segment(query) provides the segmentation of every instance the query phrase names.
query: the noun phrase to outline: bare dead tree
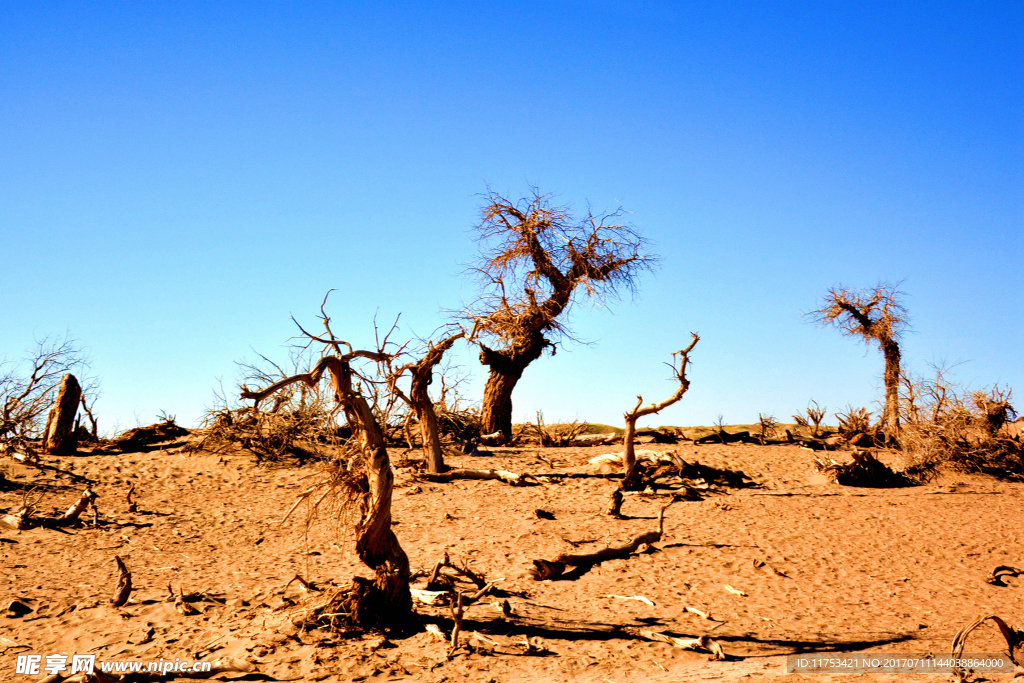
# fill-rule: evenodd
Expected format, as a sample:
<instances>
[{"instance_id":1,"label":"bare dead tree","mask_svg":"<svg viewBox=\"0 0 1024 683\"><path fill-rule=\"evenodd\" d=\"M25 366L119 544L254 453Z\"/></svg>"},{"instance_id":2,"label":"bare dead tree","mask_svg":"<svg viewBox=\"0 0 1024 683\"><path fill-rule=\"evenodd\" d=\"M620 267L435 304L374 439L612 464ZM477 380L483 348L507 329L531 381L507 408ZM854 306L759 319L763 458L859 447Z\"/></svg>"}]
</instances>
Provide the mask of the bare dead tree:
<instances>
[{"instance_id":1,"label":"bare dead tree","mask_svg":"<svg viewBox=\"0 0 1024 683\"><path fill-rule=\"evenodd\" d=\"M72 337L66 335L62 337L47 337L37 342L21 367L15 362L0 359L0 446L25 448L28 440L39 438L43 435L44 417L53 405L64 376L73 370L81 376L88 373L89 363L81 348ZM86 388L96 387L96 382L90 378L84 381Z\"/></svg>"},{"instance_id":2,"label":"bare dead tree","mask_svg":"<svg viewBox=\"0 0 1024 683\"><path fill-rule=\"evenodd\" d=\"M394 476L386 447L385 435L381 423L360 387L365 386L362 374L352 367L354 362L367 361L376 366L376 377L386 378L390 373L390 363L401 350L388 351L388 337L378 341L376 350L356 350L347 342L336 338L330 328L330 320L325 314L323 320L328 336L320 337L301 330L310 340L323 345L325 354L309 372L286 377L260 390L250 390L243 385L241 399L254 401L256 405L281 390L299 381L312 389L325 377L329 378L334 397L348 421L362 457L366 489L362 517L357 526L356 551L359 558L376 573L373 582L358 576L354 578L352 589L329 608L333 612L344 612L354 624L363 627L401 627L407 622L411 607L409 560L392 529L391 506Z\"/></svg>"},{"instance_id":3,"label":"bare dead tree","mask_svg":"<svg viewBox=\"0 0 1024 683\"><path fill-rule=\"evenodd\" d=\"M428 342L425 353L418 361L401 366L395 371L390 379L392 390L408 403L418 419L427 473L442 473L445 469L439 434L437 416L433 402L429 394L429 387L433 381L434 368L440 363L445 352L449 350L457 340L465 336L465 332L458 332L444 338L436 343ZM410 373L411 379L408 397L396 386L397 379L406 372Z\"/></svg>"},{"instance_id":4,"label":"bare dead tree","mask_svg":"<svg viewBox=\"0 0 1024 683\"><path fill-rule=\"evenodd\" d=\"M883 378L886 395L882 418L882 426L889 438L898 439L900 430L899 395L901 354L899 342L901 334L907 325L907 312L901 301L902 294L894 284L881 283L871 290L853 290L840 286L831 288L825 297L821 307L808 315L819 325L837 327L845 334L861 338L867 343L877 343L885 359Z\"/></svg>"},{"instance_id":5,"label":"bare dead tree","mask_svg":"<svg viewBox=\"0 0 1024 683\"><path fill-rule=\"evenodd\" d=\"M553 356L559 338L568 334L566 316L576 299L583 296L602 304L624 288L634 292L639 273L653 264L655 257L647 253L644 239L630 227L617 222L623 210L598 216L589 211L581 218L573 217L568 208L551 204L550 197L533 190L530 197L513 201L493 191L486 194L476 238L482 252L475 269L481 284L481 296L461 314L475 326L480 339L480 362L490 369L482 405L482 429L484 433L500 432L506 440L512 437L512 392L526 367L550 347Z\"/></svg>"},{"instance_id":6,"label":"bare dead tree","mask_svg":"<svg viewBox=\"0 0 1024 683\"><path fill-rule=\"evenodd\" d=\"M689 388L690 382L686 375L686 369L689 362L689 354L700 340L697 334L691 333L692 341L685 349L673 353L673 374L679 385L674 393L665 400L641 407L643 401L642 396L637 396L637 404L632 410L625 413L626 431L624 438L624 454L623 458L624 472L624 478L621 488L625 490L636 490L642 487L637 475L634 442L637 420L648 415L655 414L679 401Z\"/></svg>"}]
</instances>

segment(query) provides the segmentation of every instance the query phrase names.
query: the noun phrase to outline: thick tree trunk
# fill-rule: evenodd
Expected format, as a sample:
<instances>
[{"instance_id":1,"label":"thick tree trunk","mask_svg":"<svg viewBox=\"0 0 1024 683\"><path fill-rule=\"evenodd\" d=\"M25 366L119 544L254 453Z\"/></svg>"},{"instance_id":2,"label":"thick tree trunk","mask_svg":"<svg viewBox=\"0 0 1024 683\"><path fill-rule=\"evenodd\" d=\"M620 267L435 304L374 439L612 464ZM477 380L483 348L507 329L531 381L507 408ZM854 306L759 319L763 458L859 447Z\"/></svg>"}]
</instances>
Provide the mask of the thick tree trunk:
<instances>
[{"instance_id":1,"label":"thick tree trunk","mask_svg":"<svg viewBox=\"0 0 1024 683\"><path fill-rule=\"evenodd\" d=\"M901 354L897 340L892 338L879 340L885 359L884 382L886 394L886 399L883 411L883 427L887 436L893 440L898 440L900 435L899 406L899 390Z\"/></svg>"},{"instance_id":2,"label":"thick tree trunk","mask_svg":"<svg viewBox=\"0 0 1024 683\"><path fill-rule=\"evenodd\" d=\"M420 433L423 444L424 459L427 473L439 473L444 472L446 468L443 458L443 452L441 447L436 416L432 406L426 410L418 411Z\"/></svg>"},{"instance_id":3,"label":"thick tree trunk","mask_svg":"<svg viewBox=\"0 0 1024 683\"><path fill-rule=\"evenodd\" d=\"M545 347L552 346L539 331L513 349L493 350L481 344L480 362L491 369L485 388L481 411L481 431L485 434L501 433L505 440L511 439L512 431L512 392L527 366L540 357Z\"/></svg>"},{"instance_id":4,"label":"thick tree trunk","mask_svg":"<svg viewBox=\"0 0 1024 683\"><path fill-rule=\"evenodd\" d=\"M521 375L521 371L515 374L504 374L492 369L486 382L481 413L481 433L490 434L500 432L506 440L511 439L512 429L512 392Z\"/></svg>"},{"instance_id":5,"label":"thick tree trunk","mask_svg":"<svg viewBox=\"0 0 1024 683\"><path fill-rule=\"evenodd\" d=\"M66 374L63 379L59 388L55 404L49 412L44 432L43 449L45 453L57 455L65 455L74 454L77 449L77 440L74 430L74 423L76 414L81 401L82 393L79 383L72 374Z\"/></svg>"}]
</instances>

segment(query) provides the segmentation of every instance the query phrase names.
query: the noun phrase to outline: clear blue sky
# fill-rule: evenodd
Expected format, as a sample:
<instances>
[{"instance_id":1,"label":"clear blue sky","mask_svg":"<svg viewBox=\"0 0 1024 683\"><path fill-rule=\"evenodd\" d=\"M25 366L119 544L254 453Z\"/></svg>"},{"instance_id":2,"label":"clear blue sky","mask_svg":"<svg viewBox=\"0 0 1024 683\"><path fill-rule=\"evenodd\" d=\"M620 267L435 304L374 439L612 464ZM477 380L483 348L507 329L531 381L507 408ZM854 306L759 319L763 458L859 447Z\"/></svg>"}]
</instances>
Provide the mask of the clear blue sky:
<instances>
[{"instance_id":1,"label":"clear blue sky","mask_svg":"<svg viewBox=\"0 0 1024 683\"><path fill-rule=\"evenodd\" d=\"M581 209L624 207L663 260L657 272L643 277L637 299L576 311L574 329L590 346L571 345L529 367L513 398L517 422L543 408L548 421L578 418L618 423L639 392L652 401L673 390L663 361L698 331L690 394L650 424L749 422L765 411L786 418L812 398L832 408L878 400L882 361L877 351L802 319L828 287L903 280L914 330L905 340L905 360L918 371L932 361L960 362L957 378L973 385L1010 384L1024 405L1024 257L1024 6L1017 2L951 3L561 2L531 3L5 3L0 14L0 354L15 359L40 335L69 331L89 348L103 386L100 430L151 422L162 409L191 425L210 402L219 377L230 390L238 375L233 361L261 353L284 361L294 316L310 325L328 288L336 331L358 344L371 340L373 312L384 322L401 311L404 333L428 334L467 296L462 269L475 253L470 234L486 187L519 196L532 184ZM478 398L484 375L472 351L460 355L476 378L468 393Z\"/></svg>"}]
</instances>

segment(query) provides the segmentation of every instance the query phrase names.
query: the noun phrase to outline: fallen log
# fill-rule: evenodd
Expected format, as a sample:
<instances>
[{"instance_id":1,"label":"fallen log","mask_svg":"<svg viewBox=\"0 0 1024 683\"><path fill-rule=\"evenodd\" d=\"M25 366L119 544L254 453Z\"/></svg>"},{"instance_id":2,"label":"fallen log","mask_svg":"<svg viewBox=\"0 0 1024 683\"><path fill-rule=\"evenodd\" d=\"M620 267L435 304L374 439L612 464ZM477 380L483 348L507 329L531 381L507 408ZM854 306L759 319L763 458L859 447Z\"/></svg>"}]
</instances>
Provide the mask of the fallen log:
<instances>
[{"instance_id":1,"label":"fallen log","mask_svg":"<svg viewBox=\"0 0 1024 683\"><path fill-rule=\"evenodd\" d=\"M667 643L681 649L690 650L701 650L709 652L714 660L723 660L728 659L720 644L707 635L684 639L644 629L627 627L622 630L628 634L640 637L648 640Z\"/></svg>"},{"instance_id":2,"label":"fallen log","mask_svg":"<svg viewBox=\"0 0 1024 683\"><path fill-rule=\"evenodd\" d=\"M419 479L434 482L445 483L460 479L475 480L500 480L512 485L527 485L531 475L525 474L519 474L503 470L487 469L452 469L442 473L432 473L422 472L415 475Z\"/></svg>"},{"instance_id":3,"label":"fallen log","mask_svg":"<svg viewBox=\"0 0 1024 683\"><path fill-rule=\"evenodd\" d=\"M568 566L582 568L592 566L611 559L626 559L644 545L649 545L661 540L663 534L664 516L665 510L675 502L674 498L660 509L658 517L658 526L656 530L643 533L621 546L610 546L596 552L587 554L563 554L550 561L540 559L533 560L534 568L530 573L535 580L545 580L559 577L565 572Z\"/></svg>"}]
</instances>

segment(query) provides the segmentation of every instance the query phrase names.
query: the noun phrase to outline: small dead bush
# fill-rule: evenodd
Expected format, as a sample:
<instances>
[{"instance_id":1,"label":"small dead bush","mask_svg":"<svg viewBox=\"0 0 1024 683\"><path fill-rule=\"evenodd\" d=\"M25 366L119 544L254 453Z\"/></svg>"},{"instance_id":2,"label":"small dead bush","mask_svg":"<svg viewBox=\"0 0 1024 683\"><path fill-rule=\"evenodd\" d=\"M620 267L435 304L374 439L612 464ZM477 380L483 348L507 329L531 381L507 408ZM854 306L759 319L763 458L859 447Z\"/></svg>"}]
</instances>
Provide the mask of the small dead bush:
<instances>
[{"instance_id":1,"label":"small dead bush","mask_svg":"<svg viewBox=\"0 0 1024 683\"><path fill-rule=\"evenodd\" d=\"M840 485L873 488L892 488L916 485L922 482L907 473L895 471L880 461L869 451L854 451L849 462L841 463L831 458L821 457L815 459L815 469Z\"/></svg>"},{"instance_id":2,"label":"small dead bush","mask_svg":"<svg viewBox=\"0 0 1024 683\"><path fill-rule=\"evenodd\" d=\"M845 438L850 439L854 437L858 434L869 434L874 431L871 426L871 419L872 413L863 407L857 408L848 405L845 412L837 412L836 416L839 424L838 431Z\"/></svg>"},{"instance_id":3,"label":"small dead bush","mask_svg":"<svg viewBox=\"0 0 1024 683\"><path fill-rule=\"evenodd\" d=\"M811 400L808 405L804 414L799 414L793 415L793 419L798 426L810 431L812 437L817 438L821 431L821 424L827 412L827 408L821 408L817 401Z\"/></svg>"}]
</instances>

